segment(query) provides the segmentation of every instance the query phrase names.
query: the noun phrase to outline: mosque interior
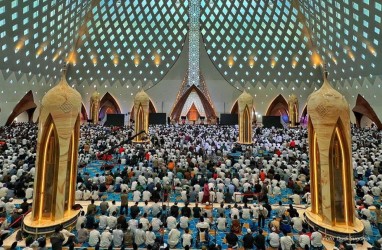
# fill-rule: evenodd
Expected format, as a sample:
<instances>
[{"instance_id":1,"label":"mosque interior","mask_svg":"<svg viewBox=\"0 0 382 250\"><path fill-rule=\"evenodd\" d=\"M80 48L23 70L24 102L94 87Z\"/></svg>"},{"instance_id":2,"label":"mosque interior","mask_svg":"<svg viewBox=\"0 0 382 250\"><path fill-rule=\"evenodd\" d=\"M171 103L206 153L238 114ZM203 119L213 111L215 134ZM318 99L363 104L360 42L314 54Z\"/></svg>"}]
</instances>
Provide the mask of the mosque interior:
<instances>
[{"instance_id":1,"label":"mosque interior","mask_svg":"<svg viewBox=\"0 0 382 250\"><path fill-rule=\"evenodd\" d=\"M308 129L311 150L312 206L307 209L307 219L311 224L333 232L333 236L361 237L364 225L354 217L354 198L351 194L354 187L351 180L351 147L350 122L359 127L375 127L382 131L382 102L380 98L382 79L382 62L378 59L381 53L382 3L368 0L354 1L344 0L310 1L294 0L19 0L0 1L0 126L10 125L16 122L37 122L39 129L35 192L50 194L36 197L32 212L24 223L30 231L48 224L49 230L64 221L72 223L78 213L73 211L75 185L69 181L77 177L77 156L73 149L78 148L79 124L104 123L113 115L122 115L128 125L134 121L136 134L149 130L149 114L162 114L166 122L174 124L217 124L222 122L224 115L236 116L239 130L238 143L245 145L252 144L253 133L252 124L264 124L269 117L277 116L283 125L293 127L301 125ZM133 143L147 143L149 138L142 133L134 139ZM46 182L51 176L58 176L53 186ZM319 186L326 177L330 185ZM338 175L341 181L335 182ZM52 219L55 223L46 222Z\"/></svg>"}]
</instances>

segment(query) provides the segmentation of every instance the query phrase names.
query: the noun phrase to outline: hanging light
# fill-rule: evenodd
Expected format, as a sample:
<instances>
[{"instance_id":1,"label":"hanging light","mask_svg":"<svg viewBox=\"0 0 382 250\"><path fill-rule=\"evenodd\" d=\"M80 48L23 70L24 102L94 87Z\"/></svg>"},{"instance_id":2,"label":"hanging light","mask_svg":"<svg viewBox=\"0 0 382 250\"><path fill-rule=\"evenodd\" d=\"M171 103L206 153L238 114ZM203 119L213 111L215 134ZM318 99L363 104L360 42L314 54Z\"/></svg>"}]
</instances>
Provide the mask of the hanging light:
<instances>
[{"instance_id":1,"label":"hanging light","mask_svg":"<svg viewBox=\"0 0 382 250\"><path fill-rule=\"evenodd\" d=\"M213 0L210 0L209 5L211 8L212 8L214 4Z\"/></svg>"},{"instance_id":2,"label":"hanging light","mask_svg":"<svg viewBox=\"0 0 382 250\"><path fill-rule=\"evenodd\" d=\"M177 8L178 7L180 6L180 1L178 0L176 0L175 4Z\"/></svg>"}]
</instances>

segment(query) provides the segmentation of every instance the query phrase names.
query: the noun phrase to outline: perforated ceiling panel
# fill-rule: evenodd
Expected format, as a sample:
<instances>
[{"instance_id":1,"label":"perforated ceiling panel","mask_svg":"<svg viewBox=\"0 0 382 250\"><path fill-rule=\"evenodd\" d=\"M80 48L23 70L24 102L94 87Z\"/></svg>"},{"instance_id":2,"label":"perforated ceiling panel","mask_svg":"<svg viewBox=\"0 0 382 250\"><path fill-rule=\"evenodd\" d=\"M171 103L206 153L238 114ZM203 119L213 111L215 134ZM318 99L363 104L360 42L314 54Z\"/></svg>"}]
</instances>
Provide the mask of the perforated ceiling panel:
<instances>
[{"instance_id":1,"label":"perforated ceiling panel","mask_svg":"<svg viewBox=\"0 0 382 250\"><path fill-rule=\"evenodd\" d=\"M313 50L309 35L304 29L303 19L299 19L299 9L294 7L290 1L258 1L242 0L228 1L224 0L214 1L202 1L202 15L201 19L202 25L202 32L207 52L217 68L230 84L237 82L243 85L249 82L253 83L262 82L299 82L320 79L320 71L317 66L312 64Z\"/></svg>"},{"instance_id":2,"label":"perforated ceiling panel","mask_svg":"<svg viewBox=\"0 0 382 250\"><path fill-rule=\"evenodd\" d=\"M89 1L84 1L80 0L76 1L36 0L4 0L0 2L0 68L8 72L15 71L20 77L23 73L34 74L40 76L51 77L59 75L61 66L75 38L82 19L85 14Z\"/></svg>"},{"instance_id":3,"label":"perforated ceiling panel","mask_svg":"<svg viewBox=\"0 0 382 250\"><path fill-rule=\"evenodd\" d=\"M0 67L5 73L5 78L14 73L16 78L20 78L26 74L31 77L35 75L51 80L57 77L63 62L71 62L68 71L70 80L78 84L90 84L94 82L127 85L150 86L159 82L166 74L175 62L182 50L188 30L188 0L1 0L0 5ZM314 84L323 78L319 65L326 61L332 79L338 80L359 77L381 75L382 63L378 58L381 52L382 5L381 1L362 0L356 1L344 0L200 0L201 24L201 32L208 55L215 66L228 82L236 86L271 82L275 84L306 83Z\"/></svg>"},{"instance_id":4,"label":"perforated ceiling panel","mask_svg":"<svg viewBox=\"0 0 382 250\"><path fill-rule=\"evenodd\" d=\"M79 1L69 0L64 1L48 0L9 0L0 2L0 10L1 68L22 73L29 73L49 77L58 75L63 62L70 62L68 73L69 79L81 83L85 80L90 83L94 80L102 81L107 78L111 85L118 80L123 86L125 83L135 85L138 81L142 86L148 83L155 84L166 74L178 57L182 49L187 32L188 12L187 14L188 2L175 3L175 1L157 0L146 1L142 0L129 1L99 0Z\"/></svg>"},{"instance_id":5,"label":"perforated ceiling panel","mask_svg":"<svg viewBox=\"0 0 382 250\"><path fill-rule=\"evenodd\" d=\"M304 14L311 30L318 49L323 58L328 64L331 73L331 77L338 80L353 77L359 77L377 75L381 75L382 61L378 57L378 53L381 53L382 6L382 1L364 0L355 1L349 0L336 1L332 0L320 1L305 0L301 2L300 8Z\"/></svg>"},{"instance_id":6,"label":"perforated ceiling panel","mask_svg":"<svg viewBox=\"0 0 382 250\"><path fill-rule=\"evenodd\" d=\"M76 65L71 71L71 77L80 76L80 81L84 78L92 80L96 78L102 81L106 78L112 84L118 80L123 86L125 83L134 85L138 83L144 86L148 83L155 84L166 74L178 57L182 50L187 32L188 17L187 12L187 1L177 4L173 1L160 0L110 1L103 0L98 4L93 6L90 13L85 19L77 44Z\"/></svg>"}]
</instances>

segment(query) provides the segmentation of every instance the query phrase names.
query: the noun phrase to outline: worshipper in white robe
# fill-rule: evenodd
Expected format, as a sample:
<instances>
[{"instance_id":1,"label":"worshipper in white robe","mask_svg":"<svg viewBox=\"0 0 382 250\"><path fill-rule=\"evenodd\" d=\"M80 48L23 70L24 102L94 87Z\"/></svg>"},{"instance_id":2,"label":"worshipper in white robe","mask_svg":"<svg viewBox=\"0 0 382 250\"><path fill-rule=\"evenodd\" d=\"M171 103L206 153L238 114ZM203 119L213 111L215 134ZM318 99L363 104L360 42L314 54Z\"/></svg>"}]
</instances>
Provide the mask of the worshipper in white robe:
<instances>
[{"instance_id":1,"label":"worshipper in white robe","mask_svg":"<svg viewBox=\"0 0 382 250\"><path fill-rule=\"evenodd\" d=\"M179 230L179 226L178 224L178 228L175 228L171 229L168 235L168 243L170 247L171 248L175 248L177 245L179 243L181 234Z\"/></svg>"},{"instance_id":2,"label":"worshipper in white robe","mask_svg":"<svg viewBox=\"0 0 382 250\"><path fill-rule=\"evenodd\" d=\"M100 240L100 247L103 248L109 248L110 244L111 245L113 238L113 237L110 231L110 228L106 228L101 235Z\"/></svg>"},{"instance_id":3,"label":"worshipper in white robe","mask_svg":"<svg viewBox=\"0 0 382 250\"><path fill-rule=\"evenodd\" d=\"M139 190L135 190L133 193L133 201L135 202L139 202L141 199L141 192Z\"/></svg>"}]
</instances>

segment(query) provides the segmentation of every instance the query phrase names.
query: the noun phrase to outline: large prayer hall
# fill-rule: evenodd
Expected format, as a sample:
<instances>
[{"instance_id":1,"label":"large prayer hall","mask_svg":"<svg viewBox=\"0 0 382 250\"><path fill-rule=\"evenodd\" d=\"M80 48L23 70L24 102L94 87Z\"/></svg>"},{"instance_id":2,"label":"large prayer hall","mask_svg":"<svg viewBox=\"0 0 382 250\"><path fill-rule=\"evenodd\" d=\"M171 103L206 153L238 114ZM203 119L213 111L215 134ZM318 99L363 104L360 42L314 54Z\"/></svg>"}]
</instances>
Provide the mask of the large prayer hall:
<instances>
[{"instance_id":1,"label":"large prayer hall","mask_svg":"<svg viewBox=\"0 0 382 250\"><path fill-rule=\"evenodd\" d=\"M379 57L382 52L382 2L372 0L95 0L0 0L0 247L11 249L246 249L262 250L382 249L382 122L382 62Z\"/></svg>"}]
</instances>

